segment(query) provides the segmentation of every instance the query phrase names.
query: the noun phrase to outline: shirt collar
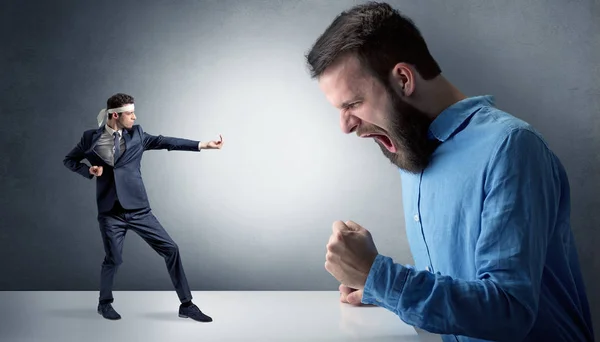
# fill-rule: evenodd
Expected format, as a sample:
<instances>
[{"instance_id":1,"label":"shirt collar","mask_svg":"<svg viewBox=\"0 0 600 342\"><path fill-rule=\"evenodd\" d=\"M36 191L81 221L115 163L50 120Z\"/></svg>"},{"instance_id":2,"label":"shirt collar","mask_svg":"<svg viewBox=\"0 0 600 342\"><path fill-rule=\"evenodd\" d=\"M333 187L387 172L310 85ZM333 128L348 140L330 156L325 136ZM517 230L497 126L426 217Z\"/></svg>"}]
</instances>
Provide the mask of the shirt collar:
<instances>
[{"instance_id":1,"label":"shirt collar","mask_svg":"<svg viewBox=\"0 0 600 342\"><path fill-rule=\"evenodd\" d=\"M123 135L122 134L121 130L115 130L108 126L108 124L105 124L105 129L112 137L114 133L114 132L118 132L119 137Z\"/></svg>"},{"instance_id":2,"label":"shirt collar","mask_svg":"<svg viewBox=\"0 0 600 342\"><path fill-rule=\"evenodd\" d=\"M474 114L482 107L488 105L494 106L494 97L490 95L483 96L471 97L462 100L454 104L447 108L438 115L430 125L429 130L429 136L438 139L441 143L447 140L452 136L457 133L465 127L468 120Z\"/></svg>"}]
</instances>

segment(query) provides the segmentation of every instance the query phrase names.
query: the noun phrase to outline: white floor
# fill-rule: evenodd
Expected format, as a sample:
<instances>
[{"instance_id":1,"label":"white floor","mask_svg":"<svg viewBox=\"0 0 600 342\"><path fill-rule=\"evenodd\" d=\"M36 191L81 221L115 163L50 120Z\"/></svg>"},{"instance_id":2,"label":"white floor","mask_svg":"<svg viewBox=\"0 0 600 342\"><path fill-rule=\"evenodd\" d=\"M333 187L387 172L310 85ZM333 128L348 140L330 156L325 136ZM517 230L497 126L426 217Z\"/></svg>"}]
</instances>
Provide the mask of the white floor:
<instances>
[{"instance_id":1,"label":"white floor","mask_svg":"<svg viewBox=\"0 0 600 342\"><path fill-rule=\"evenodd\" d=\"M42 341L46 342L145 341L296 341L300 342L323 341L372 341L379 342L396 341L440 341L439 337L415 329L405 324L391 312L379 307L356 307L340 303L338 292L269 292L265 291L237 292L194 292L194 301L201 310L213 318L212 323L202 323L178 317L177 312L179 303L174 291L146 292L115 292L115 308L123 318L117 321L106 320L96 313L98 292L2 291L0 295L0 342Z\"/></svg>"}]
</instances>

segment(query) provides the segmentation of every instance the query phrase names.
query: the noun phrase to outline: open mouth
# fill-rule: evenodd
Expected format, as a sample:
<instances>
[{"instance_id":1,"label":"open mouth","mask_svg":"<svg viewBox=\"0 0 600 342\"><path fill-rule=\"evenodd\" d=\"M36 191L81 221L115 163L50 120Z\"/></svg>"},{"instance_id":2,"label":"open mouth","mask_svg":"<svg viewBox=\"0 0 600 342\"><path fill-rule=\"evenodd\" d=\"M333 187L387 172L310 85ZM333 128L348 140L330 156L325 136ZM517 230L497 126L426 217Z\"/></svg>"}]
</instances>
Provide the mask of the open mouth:
<instances>
[{"instance_id":1,"label":"open mouth","mask_svg":"<svg viewBox=\"0 0 600 342\"><path fill-rule=\"evenodd\" d=\"M396 153L397 151L396 147L395 147L390 138L385 135L381 134L366 134L361 136L364 138L372 138L381 145L383 145L388 151L392 153Z\"/></svg>"}]
</instances>

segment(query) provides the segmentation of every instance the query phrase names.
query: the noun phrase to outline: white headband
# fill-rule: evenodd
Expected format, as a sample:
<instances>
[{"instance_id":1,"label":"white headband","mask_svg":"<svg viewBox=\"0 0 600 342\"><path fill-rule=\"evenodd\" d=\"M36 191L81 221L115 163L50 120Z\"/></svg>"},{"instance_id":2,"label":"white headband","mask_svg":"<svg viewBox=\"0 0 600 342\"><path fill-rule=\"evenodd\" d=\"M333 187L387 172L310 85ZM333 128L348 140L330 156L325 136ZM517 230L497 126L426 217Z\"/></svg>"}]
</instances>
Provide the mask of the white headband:
<instances>
[{"instance_id":1,"label":"white headband","mask_svg":"<svg viewBox=\"0 0 600 342\"><path fill-rule=\"evenodd\" d=\"M105 108L100 111L97 117L98 126L100 127L101 126L106 122L107 118L107 114L112 113L118 113L134 111L135 107L134 104L129 104L124 106L116 108L108 109L108 110Z\"/></svg>"}]
</instances>

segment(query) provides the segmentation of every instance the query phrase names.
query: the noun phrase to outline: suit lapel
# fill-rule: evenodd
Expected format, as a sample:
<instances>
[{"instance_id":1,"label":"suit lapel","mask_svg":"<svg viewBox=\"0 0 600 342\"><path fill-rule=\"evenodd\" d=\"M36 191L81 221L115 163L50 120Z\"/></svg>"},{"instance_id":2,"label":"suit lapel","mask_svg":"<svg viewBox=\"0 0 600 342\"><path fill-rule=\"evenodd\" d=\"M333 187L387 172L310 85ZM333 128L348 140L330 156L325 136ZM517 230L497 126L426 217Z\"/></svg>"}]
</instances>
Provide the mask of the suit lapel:
<instances>
[{"instance_id":1,"label":"suit lapel","mask_svg":"<svg viewBox=\"0 0 600 342\"><path fill-rule=\"evenodd\" d=\"M100 127L93 133L92 138L91 145L88 151L87 151L88 153L93 152L94 149L103 132L104 128L104 125Z\"/></svg>"},{"instance_id":2,"label":"suit lapel","mask_svg":"<svg viewBox=\"0 0 600 342\"><path fill-rule=\"evenodd\" d=\"M129 148L129 144L131 140L131 134L128 129L123 129L123 136L122 134L124 141L125 139L125 153Z\"/></svg>"}]
</instances>

